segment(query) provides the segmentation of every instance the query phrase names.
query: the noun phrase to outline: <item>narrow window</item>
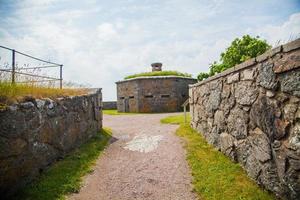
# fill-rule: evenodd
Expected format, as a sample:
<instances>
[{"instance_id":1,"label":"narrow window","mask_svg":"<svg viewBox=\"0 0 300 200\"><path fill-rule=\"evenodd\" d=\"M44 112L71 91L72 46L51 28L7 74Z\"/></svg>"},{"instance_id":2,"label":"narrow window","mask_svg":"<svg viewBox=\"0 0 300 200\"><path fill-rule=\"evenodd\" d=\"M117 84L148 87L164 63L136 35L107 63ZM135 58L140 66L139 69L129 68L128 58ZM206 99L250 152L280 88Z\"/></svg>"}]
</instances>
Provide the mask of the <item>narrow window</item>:
<instances>
[{"instance_id":1,"label":"narrow window","mask_svg":"<svg viewBox=\"0 0 300 200\"><path fill-rule=\"evenodd\" d=\"M130 99L133 99L135 97L133 96L129 96Z\"/></svg>"},{"instance_id":2,"label":"narrow window","mask_svg":"<svg viewBox=\"0 0 300 200\"><path fill-rule=\"evenodd\" d=\"M153 98L153 95L145 95L145 98Z\"/></svg>"},{"instance_id":3,"label":"narrow window","mask_svg":"<svg viewBox=\"0 0 300 200\"><path fill-rule=\"evenodd\" d=\"M120 97L121 100L126 98L124 97Z\"/></svg>"},{"instance_id":4,"label":"narrow window","mask_svg":"<svg viewBox=\"0 0 300 200\"><path fill-rule=\"evenodd\" d=\"M167 94L163 94L165 95L161 95L161 98L169 98L171 96Z\"/></svg>"}]
</instances>

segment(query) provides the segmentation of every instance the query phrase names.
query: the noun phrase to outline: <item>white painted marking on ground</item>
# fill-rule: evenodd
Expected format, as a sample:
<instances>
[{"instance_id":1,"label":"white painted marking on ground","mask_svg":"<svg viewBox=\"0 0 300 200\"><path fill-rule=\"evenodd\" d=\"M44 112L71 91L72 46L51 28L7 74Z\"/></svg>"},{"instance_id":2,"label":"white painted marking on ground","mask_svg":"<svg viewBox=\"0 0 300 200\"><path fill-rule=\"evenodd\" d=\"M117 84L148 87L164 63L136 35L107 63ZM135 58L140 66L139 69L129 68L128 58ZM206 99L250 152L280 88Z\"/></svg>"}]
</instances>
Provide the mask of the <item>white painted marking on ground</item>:
<instances>
[{"instance_id":1,"label":"white painted marking on ground","mask_svg":"<svg viewBox=\"0 0 300 200\"><path fill-rule=\"evenodd\" d=\"M121 140L126 140L130 138L129 135L122 135L117 138Z\"/></svg>"},{"instance_id":2,"label":"white painted marking on ground","mask_svg":"<svg viewBox=\"0 0 300 200\"><path fill-rule=\"evenodd\" d=\"M136 136L129 142L125 144L127 145L123 148L133 151L138 151L143 153L147 153L152 151L156 149L157 148L159 143L163 138L163 136L161 135L152 136L142 135L138 135L140 136Z\"/></svg>"}]
</instances>

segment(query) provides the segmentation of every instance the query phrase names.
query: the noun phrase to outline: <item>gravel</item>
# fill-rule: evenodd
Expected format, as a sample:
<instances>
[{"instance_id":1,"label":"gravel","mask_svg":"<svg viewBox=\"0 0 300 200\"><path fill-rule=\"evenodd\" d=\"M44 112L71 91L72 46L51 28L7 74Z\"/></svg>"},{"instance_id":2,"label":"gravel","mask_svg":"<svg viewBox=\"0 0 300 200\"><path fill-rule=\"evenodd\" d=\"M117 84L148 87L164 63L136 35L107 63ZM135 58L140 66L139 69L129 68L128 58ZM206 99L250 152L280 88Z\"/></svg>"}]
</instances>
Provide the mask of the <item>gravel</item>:
<instances>
[{"instance_id":1,"label":"gravel","mask_svg":"<svg viewBox=\"0 0 300 200\"><path fill-rule=\"evenodd\" d=\"M127 200L140 199L147 200L188 200L197 199L196 195L192 191L192 187L191 183L192 179L185 156L185 152L182 140L175 135L175 131L179 125L161 124L160 119L173 114L140 114L138 115L122 115L116 116L104 115L104 126L112 129L113 133L113 137L109 146L97 161L93 172L84 178L83 185L79 193L70 195L68 199L78 199Z\"/></svg>"}]
</instances>

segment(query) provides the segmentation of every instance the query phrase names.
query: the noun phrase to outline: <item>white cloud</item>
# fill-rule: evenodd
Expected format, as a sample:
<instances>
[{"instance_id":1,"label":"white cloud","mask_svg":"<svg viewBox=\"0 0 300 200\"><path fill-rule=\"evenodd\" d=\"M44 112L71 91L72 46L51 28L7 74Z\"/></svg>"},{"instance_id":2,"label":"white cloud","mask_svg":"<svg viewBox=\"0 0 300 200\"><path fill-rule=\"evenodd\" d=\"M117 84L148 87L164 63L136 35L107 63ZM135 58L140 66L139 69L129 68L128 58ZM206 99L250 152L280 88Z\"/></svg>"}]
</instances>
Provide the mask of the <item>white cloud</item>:
<instances>
[{"instance_id":1,"label":"white cloud","mask_svg":"<svg viewBox=\"0 0 300 200\"><path fill-rule=\"evenodd\" d=\"M165 70L178 70L183 72L192 73L195 77L201 71L207 71L210 63L219 58L219 54L229 45L232 39L242 34L251 33L262 35L271 42L285 38L291 34L299 33L299 19L300 13L292 15L287 21L279 25L267 25L263 27L244 30L239 29L239 24L233 23L223 24L218 21L214 21L211 17L220 15L220 8L224 9L224 1L205 2L207 3L190 0L188 4L180 1L153 2L152 5L139 3L135 5L120 3L116 5L112 4L108 10L104 2L100 4L93 0L78 3L76 7L69 7L55 11L56 6L62 3L69 4L65 1L49 0L45 3L35 0L31 0L20 4L15 12L6 18L13 30L8 32L6 27L0 26L1 44L47 59L64 64L64 79L80 83L88 83L95 87L103 87L104 100L112 100L116 98L116 90L114 82L120 80L126 75L150 70L150 63L159 61L163 62Z\"/></svg>"},{"instance_id":2,"label":"white cloud","mask_svg":"<svg viewBox=\"0 0 300 200\"><path fill-rule=\"evenodd\" d=\"M282 44L300 37L300 13L296 13L291 15L290 15L289 19L285 22L281 24L277 25L268 25L264 26L259 29L254 31L257 34L262 36L268 40L273 46L277 44L278 42Z\"/></svg>"},{"instance_id":3,"label":"white cloud","mask_svg":"<svg viewBox=\"0 0 300 200\"><path fill-rule=\"evenodd\" d=\"M96 30L97 30L97 35L99 40L102 41L102 40L106 41L114 39L117 39L119 36L116 29L115 28L113 24L108 23L104 23L100 25L99 25ZM119 25L120 27L120 24Z\"/></svg>"}]
</instances>

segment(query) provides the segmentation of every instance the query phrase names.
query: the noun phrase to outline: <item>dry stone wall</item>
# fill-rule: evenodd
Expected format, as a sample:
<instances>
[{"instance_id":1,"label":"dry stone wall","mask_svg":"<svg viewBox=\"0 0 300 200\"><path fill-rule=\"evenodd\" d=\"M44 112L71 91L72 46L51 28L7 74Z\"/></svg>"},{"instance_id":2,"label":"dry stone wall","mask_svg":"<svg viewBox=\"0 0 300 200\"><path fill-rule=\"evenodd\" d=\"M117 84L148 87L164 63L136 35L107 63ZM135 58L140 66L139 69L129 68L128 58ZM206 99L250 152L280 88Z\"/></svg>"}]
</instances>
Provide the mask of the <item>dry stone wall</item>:
<instances>
[{"instance_id":1,"label":"dry stone wall","mask_svg":"<svg viewBox=\"0 0 300 200\"><path fill-rule=\"evenodd\" d=\"M102 116L101 109L102 97L101 90L98 90L89 95L62 98L54 100L50 99L38 99L28 98L28 101L9 106L5 109L0 111L0 192L1 196L11 194L17 189L30 181L51 164L96 134L102 127Z\"/></svg>"},{"instance_id":2,"label":"dry stone wall","mask_svg":"<svg viewBox=\"0 0 300 200\"><path fill-rule=\"evenodd\" d=\"M277 195L285 199L300 199L300 39L299 39L285 45L277 47L260 56L249 60L245 62L206 80L190 86L190 110L192 118L191 124L193 128L197 130L212 144L218 149L235 161L239 162L246 170L249 176L259 184L263 186Z\"/></svg>"}]
</instances>

